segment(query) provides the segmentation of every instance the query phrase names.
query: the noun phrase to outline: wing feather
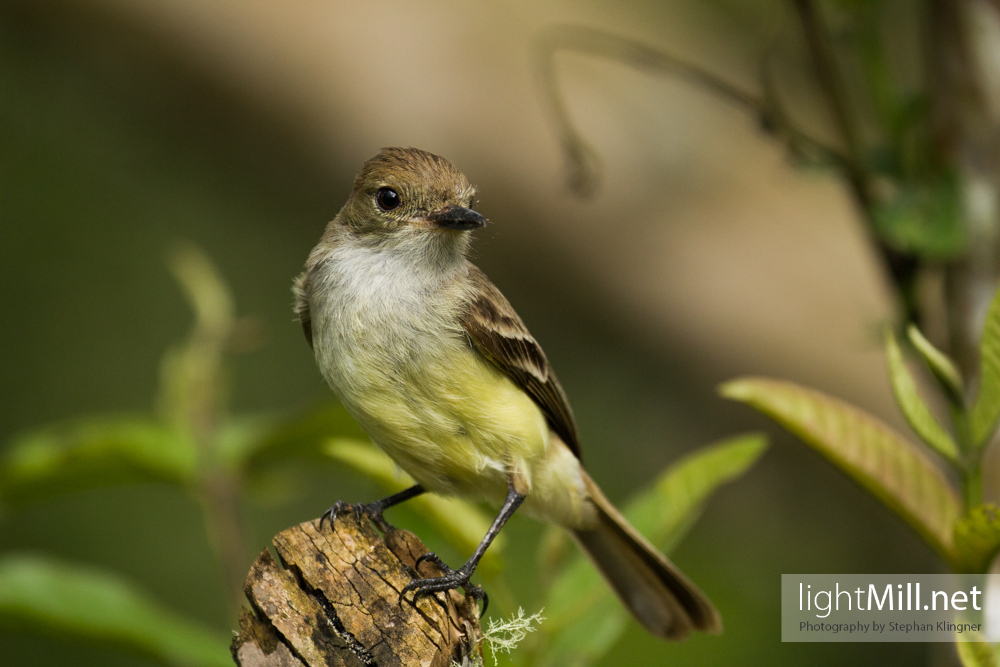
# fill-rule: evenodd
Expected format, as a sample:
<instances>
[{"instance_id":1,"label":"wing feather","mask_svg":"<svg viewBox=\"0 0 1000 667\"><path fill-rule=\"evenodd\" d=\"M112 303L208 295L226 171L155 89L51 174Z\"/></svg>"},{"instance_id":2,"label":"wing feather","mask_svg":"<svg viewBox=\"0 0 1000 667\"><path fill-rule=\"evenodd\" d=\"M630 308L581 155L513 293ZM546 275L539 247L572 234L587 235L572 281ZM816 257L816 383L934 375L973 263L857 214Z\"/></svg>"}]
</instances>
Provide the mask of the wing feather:
<instances>
[{"instance_id":1,"label":"wing feather","mask_svg":"<svg viewBox=\"0 0 1000 667\"><path fill-rule=\"evenodd\" d=\"M304 271L294 280L293 287L293 293L295 297L295 305L294 310L297 316L298 320L302 324L304 334L311 348L313 344L312 337L311 319L309 303L309 290L308 271Z\"/></svg>"},{"instance_id":2,"label":"wing feather","mask_svg":"<svg viewBox=\"0 0 1000 667\"><path fill-rule=\"evenodd\" d=\"M543 411L551 427L578 458L581 458L575 422L567 399L544 353L507 300L480 269L469 263L469 275L472 287L461 321L473 344L481 353L507 375L533 399Z\"/></svg>"}]
</instances>

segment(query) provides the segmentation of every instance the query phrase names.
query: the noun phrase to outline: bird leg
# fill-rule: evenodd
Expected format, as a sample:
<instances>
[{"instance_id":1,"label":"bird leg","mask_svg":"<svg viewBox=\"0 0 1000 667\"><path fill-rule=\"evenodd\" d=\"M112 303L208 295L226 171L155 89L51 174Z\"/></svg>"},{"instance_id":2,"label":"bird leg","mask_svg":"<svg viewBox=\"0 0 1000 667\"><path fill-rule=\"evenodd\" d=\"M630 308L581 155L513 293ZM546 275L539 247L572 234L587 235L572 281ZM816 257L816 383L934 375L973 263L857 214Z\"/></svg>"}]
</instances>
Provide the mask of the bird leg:
<instances>
[{"instance_id":1,"label":"bird leg","mask_svg":"<svg viewBox=\"0 0 1000 667\"><path fill-rule=\"evenodd\" d=\"M415 590L415 597L462 587L477 600L484 600L484 613L488 604L488 597L481 587L470 584L469 580L487 549L505 524L523 502L526 496L516 491L512 480L508 482L508 492L500 512L468 561L456 571L447 566L434 552L425 553L416 560L415 567L424 561L430 561L439 567L444 573L443 577L416 579L407 584L400 593L400 602L407 592Z\"/></svg>"},{"instance_id":2,"label":"bird leg","mask_svg":"<svg viewBox=\"0 0 1000 667\"><path fill-rule=\"evenodd\" d=\"M370 503L361 503L351 506L340 499L323 514L320 520L320 528L324 520L330 520L331 527L338 516L353 509L359 520L362 515L368 517L383 533L393 528L383 517L383 510L425 493L425 488L418 484L383 499Z\"/></svg>"}]
</instances>

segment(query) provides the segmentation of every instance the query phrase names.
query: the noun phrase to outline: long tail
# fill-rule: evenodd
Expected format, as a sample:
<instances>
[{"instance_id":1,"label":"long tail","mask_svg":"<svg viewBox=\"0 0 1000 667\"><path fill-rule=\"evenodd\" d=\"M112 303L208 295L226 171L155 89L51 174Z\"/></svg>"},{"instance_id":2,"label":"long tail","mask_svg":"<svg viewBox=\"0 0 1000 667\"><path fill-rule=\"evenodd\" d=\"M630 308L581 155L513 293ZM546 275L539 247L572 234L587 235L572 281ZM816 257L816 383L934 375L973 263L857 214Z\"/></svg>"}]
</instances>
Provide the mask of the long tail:
<instances>
[{"instance_id":1,"label":"long tail","mask_svg":"<svg viewBox=\"0 0 1000 667\"><path fill-rule=\"evenodd\" d=\"M635 530L607 499L597 485L581 470L588 492L598 511L599 519L598 526L592 530L574 531L574 536L613 588L620 599L640 623L654 635L671 640L682 640L693 630L715 633L722 631L721 617L708 599L682 572Z\"/></svg>"}]
</instances>

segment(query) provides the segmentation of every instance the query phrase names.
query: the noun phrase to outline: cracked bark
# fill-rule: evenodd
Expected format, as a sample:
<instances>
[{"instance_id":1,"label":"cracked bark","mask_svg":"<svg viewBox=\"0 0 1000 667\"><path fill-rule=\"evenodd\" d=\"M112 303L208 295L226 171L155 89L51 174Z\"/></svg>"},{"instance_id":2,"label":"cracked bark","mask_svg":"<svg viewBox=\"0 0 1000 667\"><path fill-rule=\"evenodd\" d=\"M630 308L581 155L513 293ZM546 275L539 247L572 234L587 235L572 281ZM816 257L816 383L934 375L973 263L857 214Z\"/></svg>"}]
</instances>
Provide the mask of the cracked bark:
<instances>
[{"instance_id":1,"label":"cracked bark","mask_svg":"<svg viewBox=\"0 0 1000 667\"><path fill-rule=\"evenodd\" d=\"M386 667L408 665L448 667L453 663L470 664L479 656L480 631L478 606L473 599L454 591L422 597L414 603L410 594L399 605L399 591L416 576L427 577L442 576L433 563L421 563L418 576L413 568L416 558L429 551L414 534L403 530L391 530L381 537L367 520L359 521L353 513L340 516L332 529L329 523L306 522L277 534L273 541L281 566L266 548L256 559L243 586L251 608L241 610L240 631L232 642L232 654L240 667Z\"/></svg>"}]
</instances>

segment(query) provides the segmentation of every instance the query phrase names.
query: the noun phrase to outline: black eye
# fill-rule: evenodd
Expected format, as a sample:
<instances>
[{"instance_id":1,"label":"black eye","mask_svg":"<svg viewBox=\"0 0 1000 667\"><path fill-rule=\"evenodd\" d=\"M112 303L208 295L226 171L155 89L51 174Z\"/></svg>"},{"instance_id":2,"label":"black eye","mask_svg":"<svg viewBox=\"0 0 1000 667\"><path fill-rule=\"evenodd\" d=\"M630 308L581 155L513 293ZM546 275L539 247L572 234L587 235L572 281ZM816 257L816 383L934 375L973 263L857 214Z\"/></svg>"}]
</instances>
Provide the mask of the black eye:
<instances>
[{"instance_id":1,"label":"black eye","mask_svg":"<svg viewBox=\"0 0 1000 667\"><path fill-rule=\"evenodd\" d=\"M390 211L398 208L401 204L401 197L396 191L388 187L383 187L378 190L376 194L376 201L379 207L385 211Z\"/></svg>"}]
</instances>

